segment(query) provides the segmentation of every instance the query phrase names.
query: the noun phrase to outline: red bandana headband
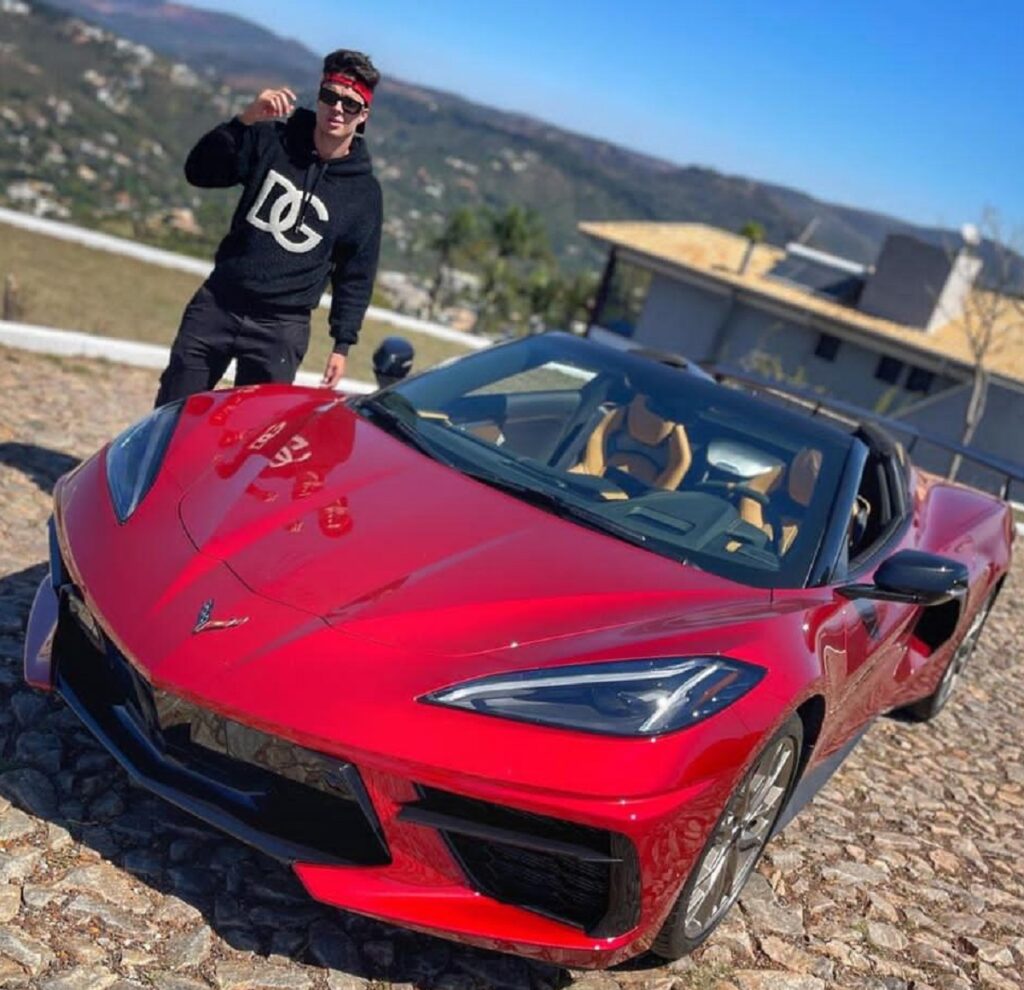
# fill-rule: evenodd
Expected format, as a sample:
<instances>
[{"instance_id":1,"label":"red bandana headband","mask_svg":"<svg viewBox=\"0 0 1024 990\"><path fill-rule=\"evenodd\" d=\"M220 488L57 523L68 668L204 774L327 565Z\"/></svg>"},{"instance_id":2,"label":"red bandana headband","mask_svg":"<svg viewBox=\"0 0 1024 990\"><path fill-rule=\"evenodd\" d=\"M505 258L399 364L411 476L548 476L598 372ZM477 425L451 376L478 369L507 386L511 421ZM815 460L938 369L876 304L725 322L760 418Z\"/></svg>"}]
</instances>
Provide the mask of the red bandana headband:
<instances>
[{"instance_id":1,"label":"red bandana headband","mask_svg":"<svg viewBox=\"0 0 1024 990\"><path fill-rule=\"evenodd\" d=\"M364 102L368 106L372 103L373 95L373 91L363 83L357 79L338 73L325 74L322 81L325 83L332 83L344 86L350 88L363 98Z\"/></svg>"}]
</instances>

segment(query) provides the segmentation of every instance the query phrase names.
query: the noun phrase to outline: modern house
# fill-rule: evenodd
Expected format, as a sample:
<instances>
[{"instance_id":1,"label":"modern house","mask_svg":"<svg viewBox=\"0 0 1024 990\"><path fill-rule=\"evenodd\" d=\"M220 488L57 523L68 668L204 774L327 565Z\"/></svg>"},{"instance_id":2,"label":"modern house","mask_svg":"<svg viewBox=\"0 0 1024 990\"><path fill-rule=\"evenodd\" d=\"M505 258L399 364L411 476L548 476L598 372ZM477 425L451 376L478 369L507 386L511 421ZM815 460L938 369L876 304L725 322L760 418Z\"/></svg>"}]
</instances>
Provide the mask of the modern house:
<instances>
[{"instance_id":1,"label":"modern house","mask_svg":"<svg viewBox=\"0 0 1024 990\"><path fill-rule=\"evenodd\" d=\"M968 334L981 323L979 301L994 302L994 335L983 362L989 382L984 412L970 448L1024 466L1024 314L1011 299L987 296L973 285L981 263L965 250L952 257L942 248L902 234L888 237L874 266L868 267L797 244L783 248L753 244L742 236L699 224L628 222L581 223L579 230L608 249L608 259L587 334L622 347L649 347L681 354L704 365L729 368L840 399L954 443L961 441L976 366ZM914 455L923 466L944 472L951 457L923 442ZM992 475L964 466L961 478L994 488ZM1014 498L1024 498L1022 486L1013 487Z\"/></svg>"}]
</instances>

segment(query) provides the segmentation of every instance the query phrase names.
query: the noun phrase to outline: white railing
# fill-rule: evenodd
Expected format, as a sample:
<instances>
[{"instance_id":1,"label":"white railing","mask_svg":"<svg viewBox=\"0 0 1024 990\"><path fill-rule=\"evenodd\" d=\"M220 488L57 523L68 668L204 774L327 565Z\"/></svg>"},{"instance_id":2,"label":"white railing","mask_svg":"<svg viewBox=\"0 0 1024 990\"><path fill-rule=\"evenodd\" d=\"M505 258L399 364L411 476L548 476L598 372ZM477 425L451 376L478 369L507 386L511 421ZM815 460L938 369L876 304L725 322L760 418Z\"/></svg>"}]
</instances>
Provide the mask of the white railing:
<instances>
[{"instance_id":1,"label":"white railing","mask_svg":"<svg viewBox=\"0 0 1024 990\"><path fill-rule=\"evenodd\" d=\"M4 321L0 321L0 344L45 354L72 357L103 358L114 362L141 367L161 369L167 366L169 355L169 347L99 336L85 333ZM363 393L374 391L377 386L361 381L345 378L337 385L340 392ZM299 372L295 379L296 384L312 386L319 384L320 376L312 372ZM223 377L234 380L233 361Z\"/></svg>"},{"instance_id":2,"label":"white railing","mask_svg":"<svg viewBox=\"0 0 1024 990\"><path fill-rule=\"evenodd\" d=\"M0 222L21 229L151 264L207 278L213 267L211 262L157 248L126 239L50 219L37 217L0 206ZM423 334L461 345L473 350L486 348L491 343L489 339L455 330L444 325L412 317L383 308L370 306L367 312L369 318L398 328ZM320 300L321 308L330 308L331 296L325 293Z\"/></svg>"}]
</instances>

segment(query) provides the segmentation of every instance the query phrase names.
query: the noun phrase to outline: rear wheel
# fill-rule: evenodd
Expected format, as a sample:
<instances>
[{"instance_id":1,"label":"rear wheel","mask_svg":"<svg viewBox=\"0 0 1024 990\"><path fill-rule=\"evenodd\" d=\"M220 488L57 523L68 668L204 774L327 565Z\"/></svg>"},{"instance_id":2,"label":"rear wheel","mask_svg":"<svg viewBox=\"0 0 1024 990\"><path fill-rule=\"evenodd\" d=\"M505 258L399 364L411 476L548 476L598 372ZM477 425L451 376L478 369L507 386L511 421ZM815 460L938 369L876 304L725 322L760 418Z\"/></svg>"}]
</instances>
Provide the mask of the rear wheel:
<instances>
[{"instance_id":1,"label":"rear wheel","mask_svg":"<svg viewBox=\"0 0 1024 990\"><path fill-rule=\"evenodd\" d=\"M739 896L747 879L754 868L790 795L798 772L803 736L802 722L795 714L768 742L731 796L708 842L652 947L655 954L667 959L676 959L696 949L713 931Z\"/></svg>"},{"instance_id":2,"label":"rear wheel","mask_svg":"<svg viewBox=\"0 0 1024 990\"><path fill-rule=\"evenodd\" d=\"M899 713L915 721L928 721L936 716L948 702L974 650L994 601L995 595L991 594L975 614L964 636L954 651L940 680L933 693L924 699L899 709Z\"/></svg>"}]
</instances>

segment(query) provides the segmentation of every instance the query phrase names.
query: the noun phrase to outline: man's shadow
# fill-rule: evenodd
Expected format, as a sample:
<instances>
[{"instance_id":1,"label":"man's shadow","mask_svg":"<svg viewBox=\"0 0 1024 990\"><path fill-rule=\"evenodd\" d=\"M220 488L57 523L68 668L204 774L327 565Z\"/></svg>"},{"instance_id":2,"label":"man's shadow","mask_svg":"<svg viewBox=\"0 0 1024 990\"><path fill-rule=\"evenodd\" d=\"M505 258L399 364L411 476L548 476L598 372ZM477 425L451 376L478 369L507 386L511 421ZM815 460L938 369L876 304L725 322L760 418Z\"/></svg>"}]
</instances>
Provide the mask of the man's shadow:
<instances>
[{"instance_id":1,"label":"man's shadow","mask_svg":"<svg viewBox=\"0 0 1024 990\"><path fill-rule=\"evenodd\" d=\"M22 635L35 589L48 570L42 563L0 578L0 629L0 797L38 819L62 826L76 842L86 845L158 893L172 895L197 909L206 923L233 948L265 956L278 955L300 963L345 972L371 981L409 983L417 987L504 988L511 990L558 990L572 981L565 969L508 955L471 948L394 927L312 901L288 867L215 830L137 786L56 695L32 690L21 682ZM52 460L44 476L53 479L58 461Z\"/></svg>"},{"instance_id":2,"label":"man's shadow","mask_svg":"<svg viewBox=\"0 0 1024 990\"><path fill-rule=\"evenodd\" d=\"M58 478L78 465L81 460L63 452L27 443L9 441L0 443L0 465L6 465L16 468L25 474L44 492L51 493Z\"/></svg>"}]
</instances>

